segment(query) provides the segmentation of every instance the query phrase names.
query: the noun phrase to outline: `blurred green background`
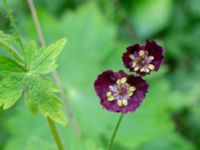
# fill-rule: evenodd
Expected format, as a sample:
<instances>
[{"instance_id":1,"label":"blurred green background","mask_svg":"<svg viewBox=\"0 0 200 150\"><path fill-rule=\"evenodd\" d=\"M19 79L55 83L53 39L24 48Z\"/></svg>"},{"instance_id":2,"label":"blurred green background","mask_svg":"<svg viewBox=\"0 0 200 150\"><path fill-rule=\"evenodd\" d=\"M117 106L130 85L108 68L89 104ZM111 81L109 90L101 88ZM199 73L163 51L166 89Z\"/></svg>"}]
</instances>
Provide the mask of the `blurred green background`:
<instances>
[{"instance_id":1,"label":"blurred green background","mask_svg":"<svg viewBox=\"0 0 200 150\"><path fill-rule=\"evenodd\" d=\"M104 150L106 147L114 127L120 114L108 112L101 108L98 97L94 94L93 83L97 76L105 69L112 69L116 71L120 69L127 71L123 66L121 58L122 54L127 46L132 44L139 43L143 44L146 39L155 40L165 47L165 63L158 72L152 74L146 78L151 85L151 87L144 101L139 109L134 113L130 113L126 115L122 123L114 144L113 150L200 150L200 144L200 72L200 8L200 0L55 0L35 0L38 13L47 43L55 42L57 40L64 37L68 37L68 42L59 59L60 63L58 70L63 86L65 87L69 103L72 108L82 132L83 136L78 139L70 123L65 127L58 125L59 131L62 135L63 141L67 150ZM25 105L22 99L12 108L6 111L0 110L0 150L56 150L56 146L50 133L48 125L46 120L40 116L33 116ZM37 36L28 5L26 0L10 0L9 3L13 11L20 33L23 37L24 43L26 44L33 39L37 41ZM9 25L9 21L0 1L0 29L7 33L14 33Z\"/></svg>"}]
</instances>

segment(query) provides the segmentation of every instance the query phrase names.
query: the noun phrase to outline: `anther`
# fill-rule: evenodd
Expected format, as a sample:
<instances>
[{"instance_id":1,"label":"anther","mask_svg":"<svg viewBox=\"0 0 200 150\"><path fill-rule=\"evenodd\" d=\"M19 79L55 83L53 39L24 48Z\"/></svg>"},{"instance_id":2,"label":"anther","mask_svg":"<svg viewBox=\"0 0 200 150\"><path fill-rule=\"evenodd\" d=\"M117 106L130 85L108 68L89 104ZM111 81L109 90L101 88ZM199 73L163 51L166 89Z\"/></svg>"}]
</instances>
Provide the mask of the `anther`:
<instances>
[{"instance_id":1,"label":"anther","mask_svg":"<svg viewBox=\"0 0 200 150\"><path fill-rule=\"evenodd\" d=\"M129 55L129 57L133 60L136 58L132 55Z\"/></svg>"},{"instance_id":2,"label":"anther","mask_svg":"<svg viewBox=\"0 0 200 150\"><path fill-rule=\"evenodd\" d=\"M128 91L128 96L132 96L133 94L133 92L132 91Z\"/></svg>"},{"instance_id":3,"label":"anther","mask_svg":"<svg viewBox=\"0 0 200 150\"><path fill-rule=\"evenodd\" d=\"M134 71L138 71L140 68L139 67L135 67L134 70Z\"/></svg>"},{"instance_id":4,"label":"anther","mask_svg":"<svg viewBox=\"0 0 200 150\"><path fill-rule=\"evenodd\" d=\"M115 82L119 85L121 84L121 79L119 79Z\"/></svg>"},{"instance_id":5,"label":"anther","mask_svg":"<svg viewBox=\"0 0 200 150\"><path fill-rule=\"evenodd\" d=\"M141 68L140 71L142 72L146 72L145 69L146 68Z\"/></svg>"},{"instance_id":6,"label":"anther","mask_svg":"<svg viewBox=\"0 0 200 150\"><path fill-rule=\"evenodd\" d=\"M131 92L136 90L137 89L133 86L131 86L131 88L130 86L128 90L131 91Z\"/></svg>"},{"instance_id":7,"label":"anther","mask_svg":"<svg viewBox=\"0 0 200 150\"><path fill-rule=\"evenodd\" d=\"M107 92L106 95L108 97L112 95L112 92Z\"/></svg>"},{"instance_id":8,"label":"anther","mask_svg":"<svg viewBox=\"0 0 200 150\"><path fill-rule=\"evenodd\" d=\"M115 98L111 95L112 96L107 97L108 102L109 101L113 101L114 99Z\"/></svg>"},{"instance_id":9,"label":"anther","mask_svg":"<svg viewBox=\"0 0 200 150\"><path fill-rule=\"evenodd\" d=\"M136 62L133 62L132 64L132 68L134 68L136 66Z\"/></svg>"},{"instance_id":10,"label":"anther","mask_svg":"<svg viewBox=\"0 0 200 150\"><path fill-rule=\"evenodd\" d=\"M144 50L140 50L142 51L139 51L139 56L144 56L145 55L145 51Z\"/></svg>"},{"instance_id":11,"label":"anther","mask_svg":"<svg viewBox=\"0 0 200 150\"><path fill-rule=\"evenodd\" d=\"M149 64L148 67L150 70L154 70L155 68L155 66L151 64Z\"/></svg>"},{"instance_id":12,"label":"anther","mask_svg":"<svg viewBox=\"0 0 200 150\"><path fill-rule=\"evenodd\" d=\"M128 103L127 99L123 99L125 100L122 100L123 105L126 106L128 105Z\"/></svg>"},{"instance_id":13,"label":"anther","mask_svg":"<svg viewBox=\"0 0 200 150\"><path fill-rule=\"evenodd\" d=\"M127 80L126 76L125 78L124 76L121 80L121 83L124 84Z\"/></svg>"},{"instance_id":14,"label":"anther","mask_svg":"<svg viewBox=\"0 0 200 150\"><path fill-rule=\"evenodd\" d=\"M123 101L122 100L118 100L117 103L118 106L121 107L123 106Z\"/></svg>"}]
</instances>

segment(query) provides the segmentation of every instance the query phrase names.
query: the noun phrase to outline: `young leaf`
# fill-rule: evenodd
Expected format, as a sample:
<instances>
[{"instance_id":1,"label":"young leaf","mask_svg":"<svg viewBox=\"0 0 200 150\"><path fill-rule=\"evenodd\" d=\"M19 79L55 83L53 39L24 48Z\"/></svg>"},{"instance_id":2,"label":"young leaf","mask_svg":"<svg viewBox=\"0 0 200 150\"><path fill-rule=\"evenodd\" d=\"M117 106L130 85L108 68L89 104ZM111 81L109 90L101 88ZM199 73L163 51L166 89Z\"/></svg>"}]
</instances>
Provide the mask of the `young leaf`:
<instances>
[{"instance_id":1,"label":"young leaf","mask_svg":"<svg viewBox=\"0 0 200 150\"><path fill-rule=\"evenodd\" d=\"M49 117L59 123L64 124L65 124L66 121L63 113L60 108L61 107L61 103L60 99L55 96L54 93L55 92L59 92L59 90L53 81L48 78L39 76L40 75L36 76L33 75L26 78L26 84L27 86L25 90L25 99L26 103L29 107L33 113L37 113L39 111L43 116L48 117Z\"/></svg>"},{"instance_id":2,"label":"young leaf","mask_svg":"<svg viewBox=\"0 0 200 150\"><path fill-rule=\"evenodd\" d=\"M56 61L58 56L62 50L66 42L66 39L62 39L58 41L57 42L52 44L47 47L44 47L38 50L37 49L36 44L33 42L29 45L28 50L25 55L26 57L27 62L29 62L28 66L31 71L36 73L45 74L49 73L57 67Z\"/></svg>"},{"instance_id":3,"label":"young leaf","mask_svg":"<svg viewBox=\"0 0 200 150\"><path fill-rule=\"evenodd\" d=\"M23 92L25 95L25 101L33 113L37 113L37 112L41 113L44 117L48 117L55 121L64 125L66 124L65 116L61 109L61 100L57 97L56 97L55 93L59 92L59 89L55 83L49 78L44 75L56 68L56 60L58 56L63 48L66 41L67 40L63 39L53 44L52 44L46 48L45 47L38 50L34 41L29 44L28 50L24 52L25 58L25 69L12 59L5 57L0 57L0 106L3 106L4 110L8 108L15 104L17 100L21 97Z\"/></svg>"},{"instance_id":4,"label":"young leaf","mask_svg":"<svg viewBox=\"0 0 200 150\"><path fill-rule=\"evenodd\" d=\"M17 38L11 35L3 33L4 32L0 31L0 39L10 43L11 41L13 43L17 41Z\"/></svg>"},{"instance_id":5,"label":"young leaf","mask_svg":"<svg viewBox=\"0 0 200 150\"><path fill-rule=\"evenodd\" d=\"M16 37L13 36L8 34L4 34L1 30L0 32L0 46L2 47L12 55L14 59L15 58L19 63L23 63L24 62L20 55L19 55L17 51L12 45L12 44L16 42L17 38L16 40Z\"/></svg>"},{"instance_id":6,"label":"young leaf","mask_svg":"<svg viewBox=\"0 0 200 150\"><path fill-rule=\"evenodd\" d=\"M0 58L0 106L3 106L4 109L6 109L10 107L15 104L22 94L23 90L24 74L24 69L20 66L14 61L6 57L2 56Z\"/></svg>"}]
</instances>

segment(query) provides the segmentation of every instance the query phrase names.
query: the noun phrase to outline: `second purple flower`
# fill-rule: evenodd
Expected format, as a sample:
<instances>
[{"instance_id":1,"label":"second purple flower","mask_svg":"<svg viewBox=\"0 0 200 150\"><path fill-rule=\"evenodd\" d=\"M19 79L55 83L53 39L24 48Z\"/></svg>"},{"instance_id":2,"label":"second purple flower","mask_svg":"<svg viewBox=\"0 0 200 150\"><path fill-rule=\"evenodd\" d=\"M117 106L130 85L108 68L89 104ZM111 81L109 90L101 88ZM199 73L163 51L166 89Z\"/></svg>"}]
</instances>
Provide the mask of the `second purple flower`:
<instances>
[{"instance_id":1,"label":"second purple flower","mask_svg":"<svg viewBox=\"0 0 200 150\"><path fill-rule=\"evenodd\" d=\"M141 75L149 74L152 71L157 71L162 63L163 63L164 53L164 49L160 46L154 41L147 41L145 45L142 45L136 44L128 47L126 52L123 55L123 60L125 67L129 68L131 72L135 72Z\"/></svg>"}]
</instances>

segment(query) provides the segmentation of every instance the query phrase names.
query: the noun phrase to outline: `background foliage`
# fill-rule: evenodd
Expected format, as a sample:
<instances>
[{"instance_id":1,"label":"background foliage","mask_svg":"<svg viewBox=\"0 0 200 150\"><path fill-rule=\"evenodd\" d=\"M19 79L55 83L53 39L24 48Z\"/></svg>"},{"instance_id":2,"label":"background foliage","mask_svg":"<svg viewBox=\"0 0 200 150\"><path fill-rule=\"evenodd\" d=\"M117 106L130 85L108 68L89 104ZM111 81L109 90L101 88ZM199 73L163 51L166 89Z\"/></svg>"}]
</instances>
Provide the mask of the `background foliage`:
<instances>
[{"instance_id":1,"label":"background foliage","mask_svg":"<svg viewBox=\"0 0 200 150\"><path fill-rule=\"evenodd\" d=\"M165 47L166 53L165 64L158 73L153 73L150 77L146 78L152 85L147 97L140 108L136 112L126 115L121 126L114 145L114 150L180 150L194 150L200 148L200 100L199 70L200 60L200 17L199 0L107 0L60 0L56 1L44 0L35 0L38 13L44 32L47 43L54 42L61 38L67 37L68 41L63 52L61 54L58 71L67 92L70 106L72 107L83 134L80 138L76 137L70 124L66 127L58 126L66 147L72 150L103 150L106 146L111 133L119 114L107 112L100 107L99 101L94 92L93 83L97 75L106 69L124 69L121 58L126 46L137 42L144 43L146 39L156 39L159 43ZM18 102L13 108L6 111L0 110L0 149L7 150L36 150L40 149L49 150L55 150L56 146L50 134L47 122L41 117L32 115L22 102ZM9 3L13 10L20 31L26 44L32 39L37 40L36 31L29 11L27 2L25 0L11 1ZM5 15L5 11L0 1L0 29L8 33L13 33L9 26L8 18ZM1 55L6 53L1 50Z\"/></svg>"}]
</instances>

